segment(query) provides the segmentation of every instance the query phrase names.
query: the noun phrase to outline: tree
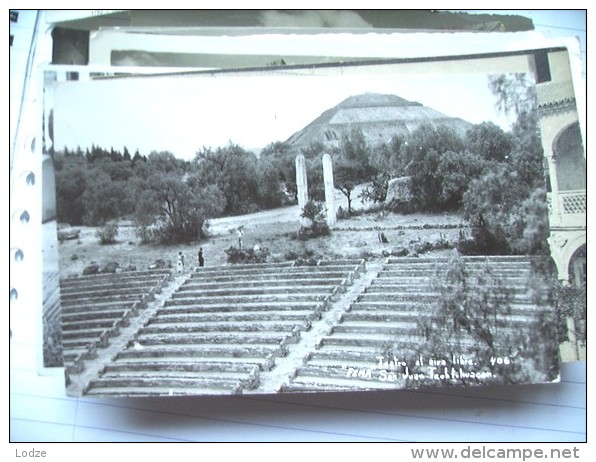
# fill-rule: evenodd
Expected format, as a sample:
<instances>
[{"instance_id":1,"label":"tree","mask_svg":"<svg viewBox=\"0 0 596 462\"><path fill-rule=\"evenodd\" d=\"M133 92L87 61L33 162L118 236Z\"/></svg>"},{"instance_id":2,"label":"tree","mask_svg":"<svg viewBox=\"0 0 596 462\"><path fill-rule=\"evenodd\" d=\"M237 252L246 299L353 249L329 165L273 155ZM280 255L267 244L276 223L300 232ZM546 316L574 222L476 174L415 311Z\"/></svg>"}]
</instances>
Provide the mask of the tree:
<instances>
[{"instance_id":1,"label":"tree","mask_svg":"<svg viewBox=\"0 0 596 462\"><path fill-rule=\"evenodd\" d=\"M236 214L253 212L258 209L259 187L256 167L257 159L254 154L246 151L238 145L230 144L228 146L215 149L205 148L196 155L191 166L196 169L196 173L202 186L216 186L223 194L226 200L224 214Z\"/></svg>"},{"instance_id":2,"label":"tree","mask_svg":"<svg viewBox=\"0 0 596 462\"><path fill-rule=\"evenodd\" d=\"M535 112L536 104L536 92L534 82L531 81L527 74L523 73L511 73L507 74L501 74L489 75L489 80L488 84L491 91L497 98L495 105L500 112L507 114L513 114L519 117L521 114Z\"/></svg>"},{"instance_id":3,"label":"tree","mask_svg":"<svg viewBox=\"0 0 596 462\"><path fill-rule=\"evenodd\" d=\"M256 172L258 188L258 202L261 207L266 208L272 208L281 206L284 201L284 193L282 189L281 173L278 168L272 160L267 158L260 158L258 161Z\"/></svg>"},{"instance_id":4,"label":"tree","mask_svg":"<svg viewBox=\"0 0 596 462\"><path fill-rule=\"evenodd\" d=\"M296 168L295 164L296 152L288 143L279 141L270 144L262 150L259 157L259 161L269 161L277 170L278 178L281 184L294 201L297 201Z\"/></svg>"},{"instance_id":5,"label":"tree","mask_svg":"<svg viewBox=\"0 0 596 462\"><path fill-rule=\"evenodd\" d=\"M386 200L388 189L389 182L392 176L386 171L382 171L373 177L371 182L362 192L360 196L362 200L371 202L376 203L382 203Z\"/></svg>"},{"instance_id":6,"label":"tree","mask_svg":"<svg viewBox=\"0 0 596 462\"><path fill-rule=\"evenodd\" d=\"M475 125L469 129L466 135L466 146L468 150L489 161L494 161L501 162L506 161L511 152L513 145L512 136L506 133L499 127L491 122L485 122Z\"/></svg>"},{"instance_id":7,"label":"tree","mask_svg":"<svg viewBox=\"0 0 596 462\"><path fill-rule=\"evenodd\" d=\"M471 181L481 176L487 166L487 162L479 156L467 150L462 152L457 152L447 151L441 156L437 165L437 176L440 182L440 190L437 203L451 209L459 209L462 203L464 193L467 191Z\"/></svg>"},{"instance_id":8,"label":"tree","mask_svg":"<svg viewBox=\"0 0 596 462\"><path fill-rule=\"evenodd\" d=\"M85 208L85 212L83 218L84 223L92 226L105 224L108 220L122 216L124 212L132 209L131 200L131 196L126 189L126 182L118 181L112 181L109 175L98 168L92 168L88 173L86 182L86 186L83 196L83 201Z\"/></svg>"},{"instance_id":9,"label":"tree","mask_svg":"<svg viewBox=\"0 0 596 462\"><path fill-rule=\"evenodd\" d=\"M515 186L518 182L516 173L508 169L506 165L501 164L498 168L490 171L478 179L472 181L463 198L464 206L464 216L471 222L475 229L475 234L479 247L489 253L504 254L513 253L515 239L521 232L521 217L519 213L519 207L520 203L519 192Z\"/></svg>"},{"instance_id":10,"label":"tree","mask_svg":"<svg viewBox=\"0 0 596 462\"><path fill-rule=\"evenodd\" d=\"M475 227L479 247L489 252L505 253L541 253L546 251L547 209L546 202L543 152L540 137L537 114L537 102L534 88L523 75L510 74L491 78L490 87L497 97L500 110L513 113L518 117L511 131L512 147L509 155L486 170L484 175L471 183L463 198L464 213Z\"/></svg>"},{"instance_id":11,"label":"tree","mask_svg":"<svg viewBox=\"0 0 596 462\"><path fill-rule=\"evenodd\" d=\"M421 210L443 210L451 200L451 197L442 197L443 187L443 179L439 166L443 155L448 152L453 153L459 153L465 151L465 144L461 137L453 130L444 126L435 127L431 125L420 125L400 148L401 154L400 162L404 165L404 173L411 178L411 189L414 205Z\"/></svg>"},{"instance_id":12,"label":"tree","mask_svg":"<svg viewBox=\"0 0 596 462\"><path fill-rule=\"evenodd\" d=\"M63 160L64 165L63 168L55 172L57 218L58 222L68 223L74 226L83 224L83 217L85 213L85 205L83 199L83 195L85 191L87 182L87 174L84 162L69 162L74 158L70 157Z\"/></svg>"},{"instance_id":13,"label":"tree","mask_svg":"<svg viewBox=\"0 0 596 462\"><path fill-rule=\"evenodd\" d=\"M370 162L370 149L366 142L364 135L361 130L353 130L349 136L344 136L341 141L339 155L334 160L334 181L335 185L346 197L348 201L348 213L352 213L352 194L356 186L373 178L376 172Z\"/></svg>"},{"instance_id":14,"label":"tree","mask_svg":"<svg viewBox=\"0 0 596 462\"><path fill-rule=\"evenodd\" d=\"M162 243L170 243L191 242L203 237L203 224L208 218L220 215L225 205L225 199L221 191L215 185L203 185L196 173L189 173L186 165L169 153L152 153L148 158L146 165L145 177L140 184L135 211L135 221L139 236L149 239L154 237Z\"/></svg>"},{"instance_id":15,"label":"tree","mask_svg":"<svg viewBox=\"0 0 596 462\"><path fill-rule=\"evenodd\" d=\"M445 359L449 370L450 359L460 357L473 358L475 371L487 373L486 378L461 376L444 377L444 384L452 384L454 379L464 384L483 383L498 381L502 383L525 383L529 381L552 380L557 374L558 355L554 320L550 313L541 308L546 299L547 288L544 279L532 274L526 284L531 284L540 295L534 301L537 307L534 318L521 325L511 321L512 306L515 301L511 290L489 265L474 270L468 267L459 255L455 253L445 274L438 274L433 282L433 289L437 295L431 304L422 309L423 315L418 318L418 331L425 339L414 346L418 357ZM460 370L467 372L465 365ZM455 367L456 373L460 367Z\"/></svg>"},{"instance_id":16,"label":"tree","mask_svg":"<svg viewBox=\"0 0 596 462\"><path fill-rule=\"evenodd\" d=\"M441 193L442 185L441 179L439 175L438 168L441 154L437 150L433 148L428 149L420 147L417 156L413 157L407 168L407 172L411 179L411 191L415 202L421 210L438 210L441 206L439 199Z\"/></svg>"}]
</instances>

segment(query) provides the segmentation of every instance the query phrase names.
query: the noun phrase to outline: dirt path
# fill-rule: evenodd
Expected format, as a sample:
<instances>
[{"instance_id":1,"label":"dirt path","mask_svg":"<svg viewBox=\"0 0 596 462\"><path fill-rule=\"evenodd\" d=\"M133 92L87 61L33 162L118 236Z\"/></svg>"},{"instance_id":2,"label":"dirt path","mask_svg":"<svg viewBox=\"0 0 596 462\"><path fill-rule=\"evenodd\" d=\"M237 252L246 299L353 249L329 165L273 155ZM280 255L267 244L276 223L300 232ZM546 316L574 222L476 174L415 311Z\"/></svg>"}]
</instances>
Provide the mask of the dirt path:
<instances>
[{"instance_id":1,"label":"dirt path","mask_svg":"<svg viewBox=\"0 0 596 462\"><path fill-rule=\"evenodd\" d=\"M261 385L257 391L265 393L277 393L282 385L287 384L297 368L302 364L304 359L308 353L314 351L320 339L327 335L332 327L336 325L342 315L348 310L350 306L378 274L382 265L381 260L366 263L366 271L362 271L359 278L355 280L339 298L332 303L328 310L324 311L320 320L314 322L310 330L302 333L299 342L289 345L289 354L282 358L277 358L275 367L269 371L261 372L260 377Z\"/></svg>"}]
</instances>

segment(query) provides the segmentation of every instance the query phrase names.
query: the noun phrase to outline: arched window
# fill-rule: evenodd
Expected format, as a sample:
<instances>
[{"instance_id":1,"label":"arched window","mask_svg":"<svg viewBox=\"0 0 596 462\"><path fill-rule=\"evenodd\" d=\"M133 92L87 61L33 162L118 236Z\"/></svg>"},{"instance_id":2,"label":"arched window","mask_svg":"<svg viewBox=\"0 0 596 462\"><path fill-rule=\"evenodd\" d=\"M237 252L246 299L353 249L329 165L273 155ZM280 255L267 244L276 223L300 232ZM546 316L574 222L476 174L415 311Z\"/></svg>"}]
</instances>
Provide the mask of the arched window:
<instances>
[{"instance_id":1,"label":"arched window","mask_svg":"<svg viewBox=\"0 0 596 462\"><path fill-rule=\"evenodd\" d=\"M586 164L579 125L575 123L562 131L555 142L554 151L557 168L558 185L559 191L577 190L586 189Z\"/></svg>"}]
</instances>

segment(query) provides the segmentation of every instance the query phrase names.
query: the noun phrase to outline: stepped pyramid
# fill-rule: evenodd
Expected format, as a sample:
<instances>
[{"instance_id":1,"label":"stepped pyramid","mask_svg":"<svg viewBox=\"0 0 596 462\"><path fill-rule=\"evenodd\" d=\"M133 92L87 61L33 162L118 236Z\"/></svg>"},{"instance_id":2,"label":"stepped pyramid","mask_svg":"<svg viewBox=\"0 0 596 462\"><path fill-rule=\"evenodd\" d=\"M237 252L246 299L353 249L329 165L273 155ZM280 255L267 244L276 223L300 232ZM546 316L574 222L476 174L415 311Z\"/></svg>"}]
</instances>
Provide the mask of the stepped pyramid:
<instances>
[{"instance_id":1,"label":"stepped pyramid","mask_svg":"<svg viewBox=\"0 0 596 462\"><path fill-rule=\"evenodd\" d=\"M290 137L287 141L290 145L299 148L305 148L314 143L322 143L326 148L338 147L342 137L350 135L355 128L361 130L367 143L372 146L381 143L388 143L395 135L404 136L410 134L420 126L425 124L435 127L443 126L454 130L463 137L472 124L461 119L448 116L422 104L406 100L398 96L389 94L365 93L348 98L336 106L326 111L307 126Z\"/></svg>"}]
</instances>

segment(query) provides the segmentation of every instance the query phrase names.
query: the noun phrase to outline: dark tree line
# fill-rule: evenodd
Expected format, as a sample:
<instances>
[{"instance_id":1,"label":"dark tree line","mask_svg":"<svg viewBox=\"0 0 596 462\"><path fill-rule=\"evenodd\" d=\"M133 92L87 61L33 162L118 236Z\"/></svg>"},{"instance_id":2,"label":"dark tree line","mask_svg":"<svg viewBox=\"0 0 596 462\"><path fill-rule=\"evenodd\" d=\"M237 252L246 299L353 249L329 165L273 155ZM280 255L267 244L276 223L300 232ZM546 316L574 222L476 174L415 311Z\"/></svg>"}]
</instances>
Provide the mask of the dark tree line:
<instances>
[{"instance_id":1,"label":"dark tree line","mask_svg":"<svg viewBox=\"0 0 596 462\"><path fill-rule=\"evenodd\" d=\"M85 152L81 150L54 153L58 221L71 224L97 226L117 218L130 217L134 222L143 241L188 242L202 238L204 220L218 216L240 214L283 205L292 199L284 189L284 177L273 157L265 156L261 159L237 145L231 144L225 147L201 150L192 161L184 161L167 152L153 152L148 156L130 155L126 147L122 152L93 147Z\"/></svg>"}]
</instances>

